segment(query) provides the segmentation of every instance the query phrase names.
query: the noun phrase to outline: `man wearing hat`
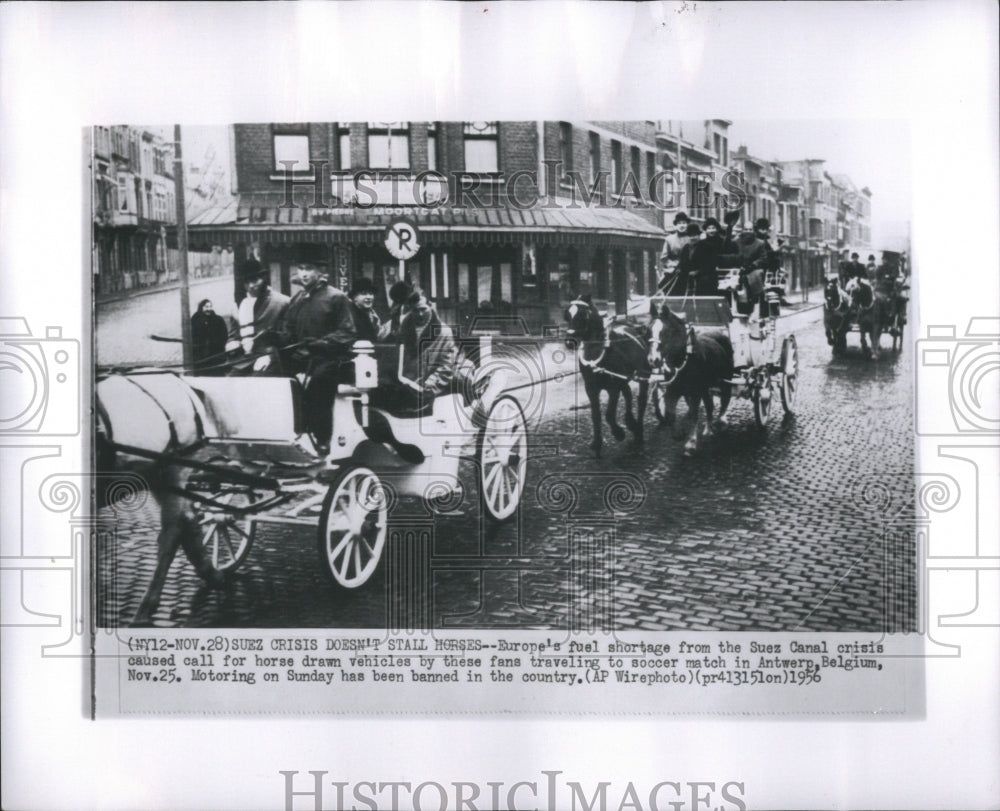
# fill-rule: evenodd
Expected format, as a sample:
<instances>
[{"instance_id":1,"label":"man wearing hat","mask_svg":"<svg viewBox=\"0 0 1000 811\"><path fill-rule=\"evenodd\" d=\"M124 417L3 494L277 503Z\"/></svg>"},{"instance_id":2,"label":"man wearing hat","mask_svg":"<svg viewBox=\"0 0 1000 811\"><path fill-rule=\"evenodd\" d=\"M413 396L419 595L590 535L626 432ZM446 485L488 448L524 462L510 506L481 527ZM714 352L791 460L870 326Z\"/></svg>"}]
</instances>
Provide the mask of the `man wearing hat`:
<instances>
[{"instance_id":1,"label":"man wearing hat","mask_svg":"<svg viewBox=\"0 0 1000 811\"><path fill-rule=\"evenodd\" d=\"M332 434L332 403L342 376L341 367L349 369L356 332L349 299L343 292L327 284L325 276L317 265L302 261L296 267L293 281L303 288L292 297L277 327L277 334L282 350L280 354L285 373L305 373L308 377L303 397L307 423L314 436L316 452L323 457L328 453ZM274 358L267 356L257 360L254 371L266 371Z\"/></svg>"},{"instance_id":2,"label":"man wearing hat","mask_svg":"<svg viewBox=\"0 0 1000 811\"><path fill-rule=\"evenodd\" d=\"M374 342L378 339L381 325L380 320L374 309L376 290L372 281L365 277L358 277L354 282L348 294L351 304L351 311L357 335L357 340L366 340Z\"/></svg>"},{"instance_id":3,"label":"man wearing hat","mask_svg":"<svg viewBox=\"0 0 1000 811\"><path fill-rule=\"evenodd\" d=\"M242 277L247 295L239 304L238 313L242 350L249 355L265 355L277 346L276 328L290 301L289 297L271 289L269 271L261 266L257 260L250 258L244 267Z\"/></svg>"},{"instance_id":4,"label":"man wearing hat","mask_svg":"<svg viewBox=\"0 0 1000 811\"><path fill-rule=\"evenodd\" d=\"M694 241L695 237L691 235L689 230L690 222L688 215L683 212L678 212L673 219L674 232L666 238L659 259L659 266L662 274L657 287L662 290L674 280L676 276L684 247Z\"/></svg>"},{"instance_id":5,"label":"man wearing hat","mask_svg":"<svg viewBox=\"0 0 1000 811\"><path fill-rule=\"evenodd\" d=\"M860 263L858 252L851 253L851 261L848 263L847 268L848 279L853 278L861 280L867 280L868 276L865 266Z\"/></svg>"}]
</instances>

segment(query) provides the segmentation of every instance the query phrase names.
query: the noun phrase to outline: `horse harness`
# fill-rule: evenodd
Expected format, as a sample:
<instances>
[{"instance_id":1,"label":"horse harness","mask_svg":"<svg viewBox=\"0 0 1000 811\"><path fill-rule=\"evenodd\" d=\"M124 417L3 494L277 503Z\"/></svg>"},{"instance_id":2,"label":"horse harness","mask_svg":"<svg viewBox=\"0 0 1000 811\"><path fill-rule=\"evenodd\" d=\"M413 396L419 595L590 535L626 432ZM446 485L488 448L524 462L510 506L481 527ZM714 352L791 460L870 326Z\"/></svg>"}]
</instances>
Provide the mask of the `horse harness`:
<instances>
[{"instance_id":1,"label":"horse harness","mask_svg":"<svg viewBox=\"0 0 1000 811\"><path fill-rule=\"evenodd\" d=\"M622 380L627 381L644 379L635 374L630 377L610 370L600 365L612 343L610 331L601 318L603 338L603 343L601 351L597 358L590 360L584 357L585 340L581 340L577 353L578 360L581 365L596 373L602 374ZM644 354L649 350L636 337L627 331L619 333L625 337L616 340L620 341L626 338L633 341L642 349ZM587 307L600 318L590 303L580 300L575 300L572 304Z\"/></svg>"}]
</instances>

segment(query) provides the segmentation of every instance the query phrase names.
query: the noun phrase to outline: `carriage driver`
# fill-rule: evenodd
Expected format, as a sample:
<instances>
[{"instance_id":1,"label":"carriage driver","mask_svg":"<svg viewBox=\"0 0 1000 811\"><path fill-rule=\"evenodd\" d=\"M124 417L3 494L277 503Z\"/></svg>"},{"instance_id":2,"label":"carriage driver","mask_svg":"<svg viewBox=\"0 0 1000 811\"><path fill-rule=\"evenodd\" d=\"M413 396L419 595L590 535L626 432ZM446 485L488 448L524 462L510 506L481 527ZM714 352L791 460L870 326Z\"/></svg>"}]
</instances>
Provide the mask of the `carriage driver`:
<instances>
[{"instance_id":1,"label":"carriage driver","mask_svg":"<svg viewBox=\"0 0 1000 811\"><path fill-rule=\"evenodd\" d=\"M316 453L323 457L329 453L332 430L332 406L339 382L345 381L351 367L352 345L357 336L349 299L343 292L328 285L316 264L304 262L297 264L293 281L303 288L291 299L276 330L281 351L257 360L255 369L258 373L266 371L274 361L274 355L279 354L284 372L293 374L304 373L308 376L304 393L304 408L307 425L314 436Z\"/></svg>"}]
</instances>

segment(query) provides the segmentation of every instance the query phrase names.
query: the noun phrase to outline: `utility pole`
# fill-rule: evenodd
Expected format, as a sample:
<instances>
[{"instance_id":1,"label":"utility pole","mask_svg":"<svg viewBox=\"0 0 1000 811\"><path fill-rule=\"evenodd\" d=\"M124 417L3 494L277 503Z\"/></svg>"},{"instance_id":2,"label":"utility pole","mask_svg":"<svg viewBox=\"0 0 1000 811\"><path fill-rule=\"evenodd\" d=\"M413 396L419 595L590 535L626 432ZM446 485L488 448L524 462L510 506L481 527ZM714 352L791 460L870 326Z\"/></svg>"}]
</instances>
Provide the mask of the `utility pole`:
<instances>
[{"instance_id":1,"label":"utility pole","mask_svg":"<svg viewBox=\"0 0 1000 811\"><path fill-rule=\"evenodd\" d=\"M191 321L188 270L188 246L186 220L184 173L182 156L181 135L181 128L178 123L174 128L174 174L178 249L180 264L179 268L181 303L181 328L183 352L182 360L185 371L190 371L193 367Z\"/></svg>"}]
</instances>

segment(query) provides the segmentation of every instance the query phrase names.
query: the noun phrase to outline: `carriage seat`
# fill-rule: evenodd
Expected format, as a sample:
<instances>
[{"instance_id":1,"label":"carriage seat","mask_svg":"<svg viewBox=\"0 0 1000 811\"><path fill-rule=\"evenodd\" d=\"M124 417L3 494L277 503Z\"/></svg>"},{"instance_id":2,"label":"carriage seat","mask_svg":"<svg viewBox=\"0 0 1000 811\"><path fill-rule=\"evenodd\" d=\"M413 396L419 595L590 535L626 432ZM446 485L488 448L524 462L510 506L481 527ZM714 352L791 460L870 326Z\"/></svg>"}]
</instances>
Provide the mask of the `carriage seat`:
<instances>
[{"instance_id":1,"label":"carriage seat","mask_svg":"<svg viewBox=\"0 0 1000 811\"><path fill-rule=\"evenodd\" d=\"M302 387L298 379L286 377L186 377L182 379L196 392L204 405L208 416L204 430L209 438L236 438L249 440L292 441L303 432Z\"/></svg>"}]
</instances>

